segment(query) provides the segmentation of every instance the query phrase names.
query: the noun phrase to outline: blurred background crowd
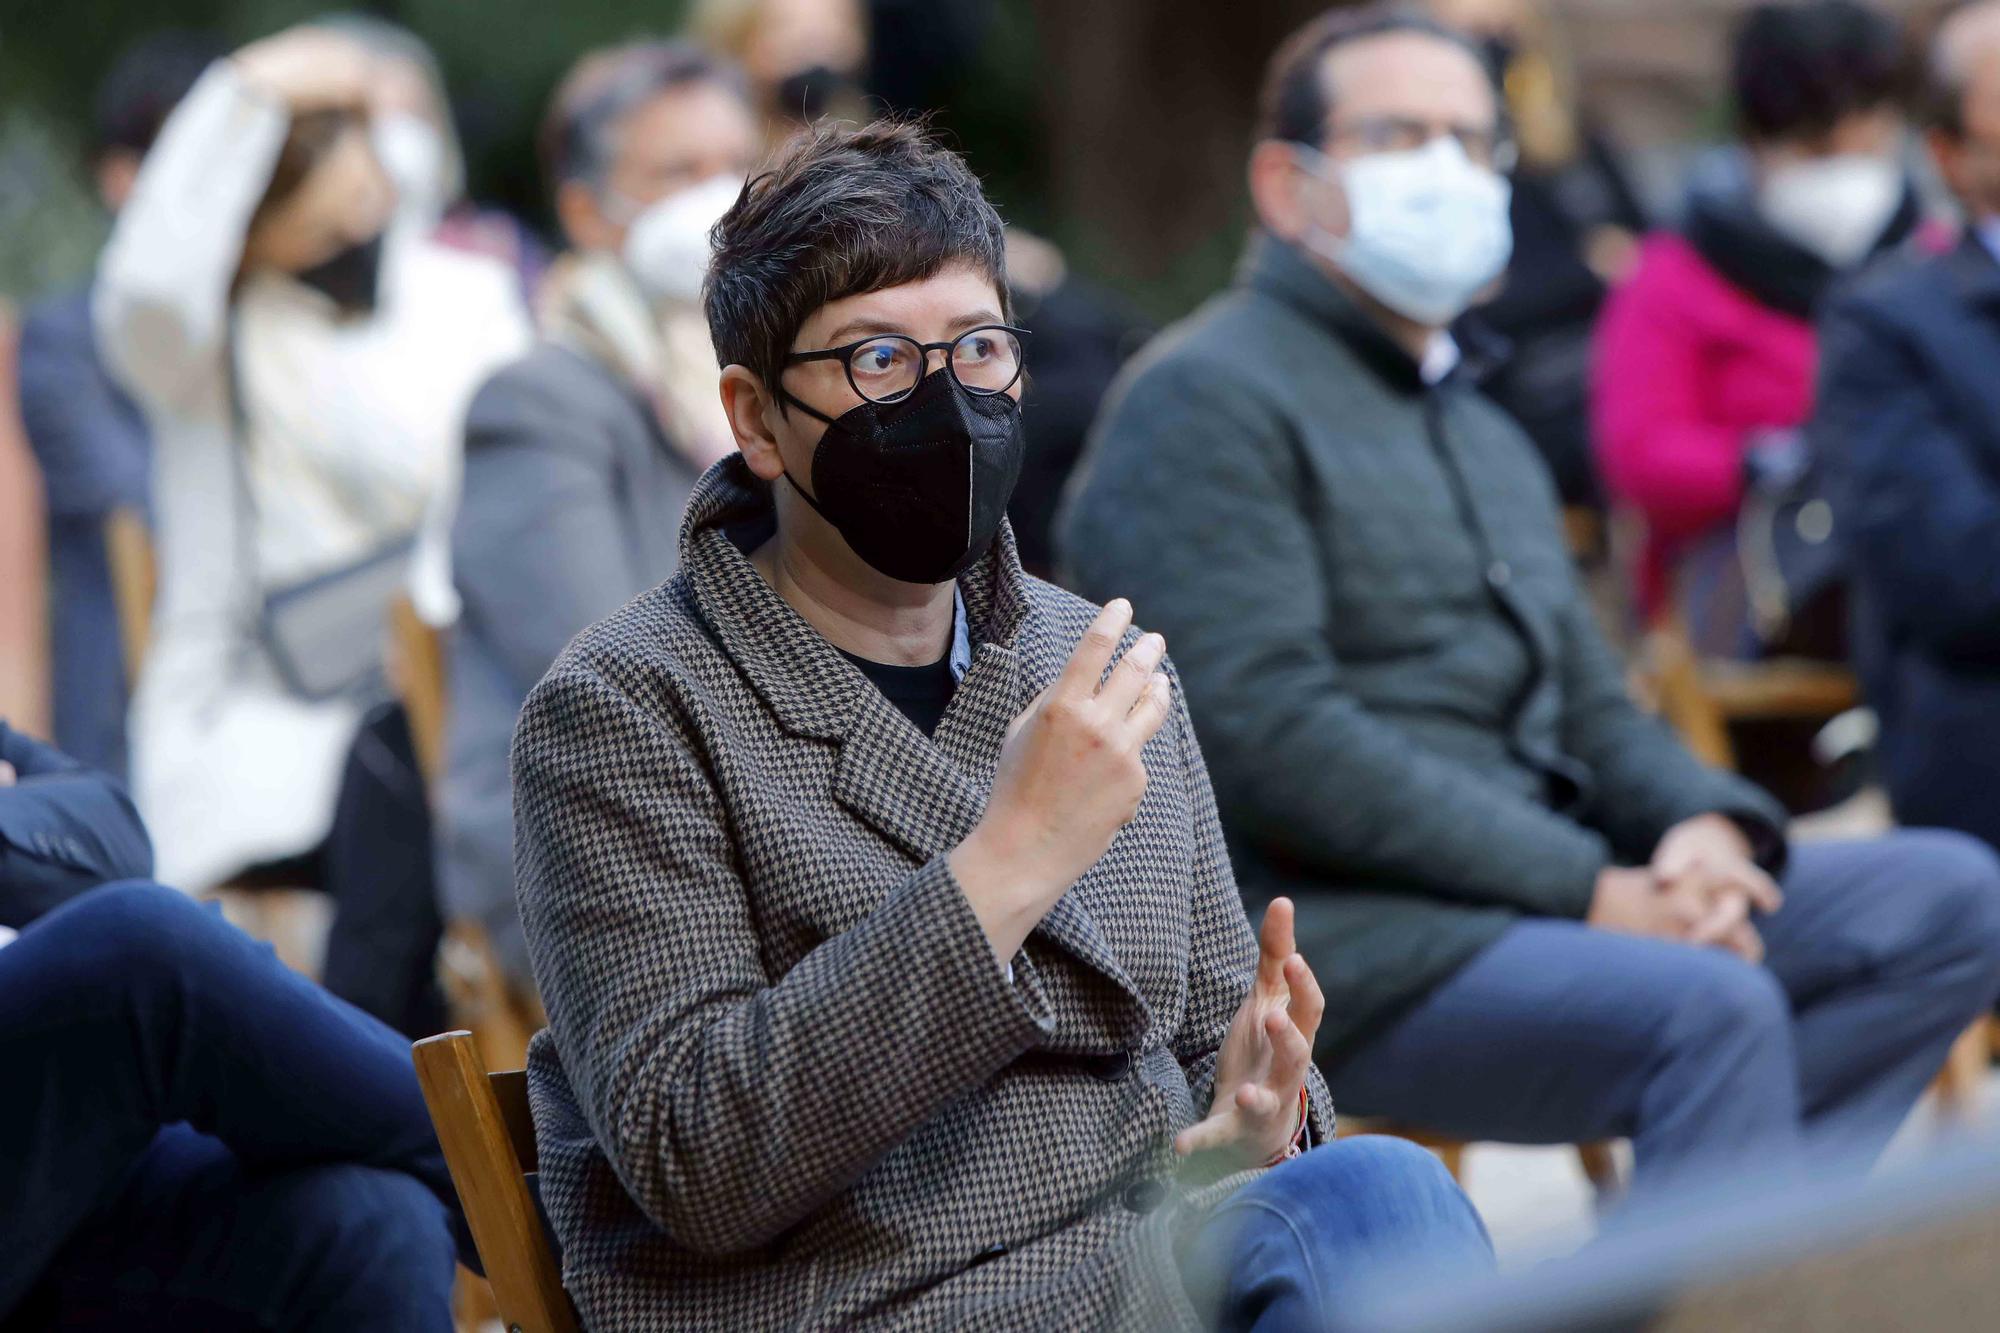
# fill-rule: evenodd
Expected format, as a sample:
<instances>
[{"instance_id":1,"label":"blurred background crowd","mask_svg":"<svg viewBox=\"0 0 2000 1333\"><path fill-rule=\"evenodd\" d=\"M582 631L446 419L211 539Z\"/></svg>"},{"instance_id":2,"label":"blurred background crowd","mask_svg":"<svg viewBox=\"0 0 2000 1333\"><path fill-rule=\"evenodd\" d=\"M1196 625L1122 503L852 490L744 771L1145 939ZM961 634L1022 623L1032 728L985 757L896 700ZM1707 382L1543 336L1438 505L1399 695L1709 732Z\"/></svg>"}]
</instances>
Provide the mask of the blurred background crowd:
<instances>
[{"instance_id":1,"label":"blurred background crowd","mask_svg":"<svg viewBox=\"0 0 2000 1333\"><path fill-rule=\"evenodd\" d=\"M709 229L776 143L817 116L923 115L971 162L1007 221L1016 322L1034 330L1025 469L1010 513L1028 569L1058 577L1057 511L1107 389L1151 334L1227 283L1250 221L1243 179L1260 75L1277 41L1325 6L1312 0L1221 6L1173 0L608 0L587 4L389 0L330 15L308 0L143 0L110 8L11 0L0 35L0 718L127 782L152 835L156 876L264 925L333 991L413 1037L477 1014L500 1068L540 1022L513 900L508 743L521 699L572 634L673 572L679 511L700 473L732 448L699 299ZM1973 333L1890 337L1896 319L1983 318L1988 352L2000 267L1902 306L1830 303L1874 266L1967 253L1966 200L2000 211L2000 24L1982 19L1943 75L1928 52L1947 6L1923 0L1829 0L1753 7L1738 0L1433 0L1435 15L1476 38L1515 139L1512 266L1454 330L1464 348L1503 347L1483 387L1540 449L1560 493L1569 543L1637 691L1706 759L1745 772L1802 815L1869 832L1897 818L2000 840L2000 396ZM1936 380L1986 432L1961 452L1916 449L1937 425ZM296 929L272 906L305 891L332 926Z\"/></svg>"}]
</instances>

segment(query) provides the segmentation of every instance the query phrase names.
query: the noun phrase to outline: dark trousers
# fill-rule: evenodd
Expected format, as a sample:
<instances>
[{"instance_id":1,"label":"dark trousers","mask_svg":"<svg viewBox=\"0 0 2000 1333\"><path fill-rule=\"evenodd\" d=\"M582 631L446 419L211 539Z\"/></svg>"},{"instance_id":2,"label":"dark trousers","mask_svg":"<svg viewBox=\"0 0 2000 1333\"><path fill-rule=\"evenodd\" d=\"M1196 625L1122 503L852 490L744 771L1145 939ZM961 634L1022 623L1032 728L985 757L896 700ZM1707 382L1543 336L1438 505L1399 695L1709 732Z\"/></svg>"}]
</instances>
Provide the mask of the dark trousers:
<instances>
[{"instance_id":1,"label":"dark trousers","mask_svg":"<svg viewBox=\"0 0 2000 1333\"><path fill-rule=\"evenodd\" d=\"M444 1030L446 1014L435 966L442 933L429 808L406 714L398 703L383 703L366 713L345 759L331 829L322 845L303 855L251 867L234 878L236 883L250 888L312 886L326 893L334 907L320 979L328 991L415 1040Z\"/></svg>"},{"instance_id":2,"label":"dark trousers","mask_svg":"<svg viewBox=\"0 0 2000 1333\"><path fill-rule=\"evenodd\" d=\"M1455 1286L1491 1275L1492 1245L1475 1208L1436 1157L1406 1141L1381 1137L1360 1137L1322 1146L1266 1172L1219 1205L1184 1244L1183 1274L1192 1301L1220 1333L1275 1333L1336 1328L1355 1296L1384 1281L1422 1280Z\"/></svg>"},{"instance_id":3,"label":"dark trousers","mask_svg":"<svg viewBox=\"0 0 2000 1333\"><path fill-rule=\"evenodd\" d=\"M1799 846L1784 882L1785 906L1759 924L1768 950L1764 966L1752 966L1717 950L1602 932L1572 921L1521 921L1398 1022L1327 1074L1338 1102L1347 1113L1388 1116L1470 1139L1549 1144L1630 1136L1636 1153L1635 1190L1748 1167L1774 1169L1809 1152L1861 1161L1878 1152L1938 1070L1954 1037L2000 995L2000 866L1985 845L1957 834L1909 830L1870 841Z\"/></svg>"},{"instance_id":4,"label":"dark trousers","mask_svg":"<svg viewBox=\"0 0 2000 1333\"><path fill-rule=\"evenodd\" d=\"M0 1125L0 1323L8 1327L204 1330L451 1330L455 1200L402 1037L284 968L271 951L180 893L152 884L121 884L94 890L42 918L0 951Z\"/></svg>"},{"instance_id":5,"label":"dark trousers","mask_svg":"<svg viewBox=\"0 0 2000 1333\"><path fill-rule=\"evenodd\" d=\"M429 809L406 715L400 705L384 704L367 714L347 758L331 832L319 858L318 881L336 904L321 979L328 990L414 1039L444 1029L445 1015L435 964L442 933Z\"/></svg>"}]
</instances>

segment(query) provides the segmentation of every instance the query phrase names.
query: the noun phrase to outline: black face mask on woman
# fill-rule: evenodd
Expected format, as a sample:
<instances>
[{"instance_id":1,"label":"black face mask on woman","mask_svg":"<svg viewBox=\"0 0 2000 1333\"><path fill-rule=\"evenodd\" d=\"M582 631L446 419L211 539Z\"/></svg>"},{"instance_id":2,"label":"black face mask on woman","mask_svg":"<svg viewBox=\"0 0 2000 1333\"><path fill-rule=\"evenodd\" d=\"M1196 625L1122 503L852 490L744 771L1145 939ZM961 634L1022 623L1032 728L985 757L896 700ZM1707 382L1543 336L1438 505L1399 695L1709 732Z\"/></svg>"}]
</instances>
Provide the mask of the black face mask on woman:
<instances>
[{"instance_id":1,"label":"black face mask on woman","mask_svg":"<svg viewBox=\"0 0 2000 1333\"><path fill-rule=\"evenodd\" d=\"M344 313L357 314L373 312L378 300L380 271L384 236L380 233L368 240L348 246L319 264L293 274L298 281L323 293Z\"/></svg>"},{"instance_id":2,"label":"black face mask on woman","mask_svg":"<svg viewBox=\"0 0 2000 1333\"><path fill-rule=\"evenodd\" d=\"M803 499L835 528L860 557L884 576L906 582L936 584L954 579L986 553L995 538L1022 466L1024 447L1019 404L1008 394L975 395L961 388L947 370L928 374L907 396L890 403L863 402L835 420L785 393L785 400L828 426L813 455L810 495L786 473Z\"/></svg>"}]
</instances>

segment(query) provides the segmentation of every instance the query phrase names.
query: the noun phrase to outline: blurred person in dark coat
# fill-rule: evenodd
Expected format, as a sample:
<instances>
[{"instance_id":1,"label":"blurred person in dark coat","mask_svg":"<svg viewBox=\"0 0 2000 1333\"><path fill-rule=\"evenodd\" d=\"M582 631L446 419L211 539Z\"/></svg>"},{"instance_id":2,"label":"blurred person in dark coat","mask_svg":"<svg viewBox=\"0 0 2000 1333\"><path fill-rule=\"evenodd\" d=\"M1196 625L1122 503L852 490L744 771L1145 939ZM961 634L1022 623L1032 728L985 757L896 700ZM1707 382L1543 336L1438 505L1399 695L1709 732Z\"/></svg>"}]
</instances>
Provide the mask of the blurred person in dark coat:
<instances>
[{"instance_id":1,"label":"blurred person in dark coat","mask_svg":"<svg viewBox=\"0 0 2000 1333\"><path fill-rule=\"evenodd\" d=\"M1607 291L1629 274L1646 220L1611 144L1581 119L1551 20L1536 0L1433 0L1431 8L1440 18L1477 39L1502 95L1519 142L1520 162L1512 177L1513 254L1499 290L1468 317L1506 339L1504 355L1484 386L1489 396L1519 421L1550 465L1563 504L1596 507L1603 502L1590 443L1587 396L1591 335Z\"/></svg>"},{"instance_id":2,"label":"blurred person in dark coat","mask_svg":"<svg viewBox=\"0 0 2000 1333\"><path fill-rule=\"evenodd\" d=\"M152 843L121 783L0 722L0 1067L11 1071L0 1112L0 1323L11 1329L196 1330L450 1330L456 1200L401 1037L283 966L272 951L178 891L151 882Z\"/></svg>"},{"instance_id":3,"label":"blurred person in dark coat","mask_svg":"<svg viewBox=\"0 0 2000 1333\"><path fill-rule=\"evenodd\" d=\"M521 702L572 635L674 572L681 512L699 474L734 447L715 387L715 355L697 298L709 259L708 230L739 194L757 152L758 128L737 70L689 43L642 42L584 56L558 89L543 130L543 155L570 252L556 263L544 294L541 344L485 383L468 411L463 490L453 532L453 568L462 606L452 645L447 770L442 793L440 888L450 914L481 922L516 986L532 987L514 897L512 792L508 750Z\"/></svg>"},{"instance_id":4,"label":"blurred person in dark coat","mask_svg":"<svg viewBox=\"0 0 2000 1333\"><path fill-rule=\"evenodd\" d=\"M1964 829L2000 845L2000 593L2000 5L1990 1L1957 10L1941 28L1929 60L1928 141L1939 172L1964 210L1966 228L1956 247L1943 253L1905 256L1869 274L1833 304L1822 323L1821 404L1810 431L1814 455L1828 471L1837 526L1843 532L1855 591L1854 645L1868 697L1880 716L1882 773L1899 819Z\"/></svg>"},{"instance_id":5,"label":"blurred person in dark coat","mask_svg":"<svg viewBox=\"0 0 2000 1333\"><path fill-rule=\"evenodd\" d=\"M1302 952L1329 981L1319 1053L1345 1106L1469 1138L1541 1143L1632 1137L1638 1190L1754 1161L1801 1164L1805 1149L1877 1152L1930 1081L1957 1033L2000 992L2000 864L1978 841L1936 829L1787 849L1782 809L1757 787L1704 766L1627 696L1624 675L1577 584L1545 468L1517 426L1476 390L1446 329L1507 261L1506 139L1476 47L1428 19L1379 9L1337 11L1297 33L1274 59L1249 178L1260 224L1236 285L1141 355L1108 404L1064 529L1065 559L1089 594L1119 587L1172 641L1246 895L1296 900Z\"/></svg>"},{"instance_id":6,"label":"blurred person in dark coat","mask_svg":"<svg viewBox=\"0 0 2000 1333\"><path fill-rule=\"evenodd\" d=\"M28 311L21 333L19 374L22 415L43 481L48 523L54 739L63 749L92 767L121 775L125 770L126 667L106 542L105 519L117 509L145 513L149 504L150 435L140 410L114 381L101 360L91 320L91 290L86 286L43 300ZM221 50L219 41L198 32L166 31L140 39L121 55L98 90L95 109L95 150L92 166L99 199L115 215L133 188L141 160L172 109Z\"/></svg>"}]
</instances>

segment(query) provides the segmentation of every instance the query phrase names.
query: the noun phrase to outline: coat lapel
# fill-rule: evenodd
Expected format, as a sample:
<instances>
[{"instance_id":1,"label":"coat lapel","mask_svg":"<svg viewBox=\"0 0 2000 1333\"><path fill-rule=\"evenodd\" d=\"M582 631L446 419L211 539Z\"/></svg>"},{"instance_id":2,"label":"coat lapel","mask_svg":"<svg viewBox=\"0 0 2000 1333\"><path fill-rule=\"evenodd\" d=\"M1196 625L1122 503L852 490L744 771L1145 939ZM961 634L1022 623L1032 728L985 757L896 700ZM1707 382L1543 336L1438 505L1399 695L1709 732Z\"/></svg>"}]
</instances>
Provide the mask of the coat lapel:
<instances>
[{"instance_id":1,"label":"coat lapel","mask_svg":"<svg viewBox=\"0 0 2000 1333\"><path fill-rule=\"evenodd\" d=\"M958 767L907 720L879 691L856 691L856 706L843 735L834 780L835 798L921 863L954 846L974 828L984 807L982 798Z\"/></svg>"},{"instance_id":2,"label":"coat lapel","mask_svg":"<svg viewBox=\"0 0 2000 1333\"><path fill-rule=\"evenodd\" d=\"M974 661L933 738L924 736L765 582L723 529L769 512L768 494L733 455L710 470L691 497L682 533L682 562L705 620L748 681L788 732L838 743L833 798L914 859L924 862L960 843L980 819L1008 724L1061 666L1067 652L1039 642L1011 532L1004 527L992 555L961 580L975 641ZM1074 888L1058 901L1034 932L1108 978L1143 1007L1144 1001Z\"/></svg>"}]
</instances>

